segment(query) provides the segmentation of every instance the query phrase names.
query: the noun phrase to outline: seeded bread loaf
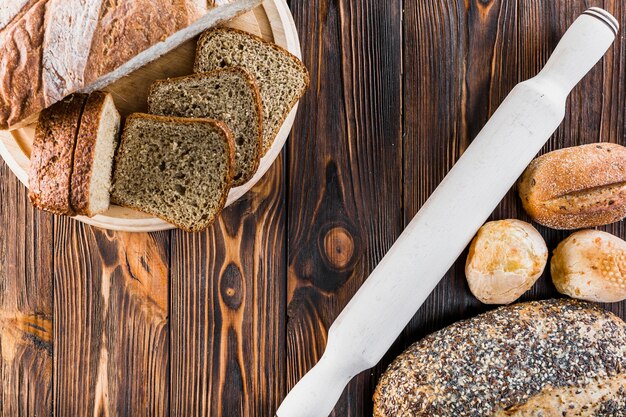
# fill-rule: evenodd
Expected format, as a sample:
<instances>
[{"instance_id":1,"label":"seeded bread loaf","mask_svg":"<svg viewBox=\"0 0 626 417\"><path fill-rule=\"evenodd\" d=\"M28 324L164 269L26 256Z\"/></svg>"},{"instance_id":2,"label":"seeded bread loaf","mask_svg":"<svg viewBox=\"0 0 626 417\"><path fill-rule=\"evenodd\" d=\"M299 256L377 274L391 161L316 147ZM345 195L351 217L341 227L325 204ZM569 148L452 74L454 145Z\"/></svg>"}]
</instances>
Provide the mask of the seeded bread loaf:
<instances>
[{"instance_id":1,"label":"seeded bread loaf","mask_svg":"<svg viewBox=\"0 0 626 417\"><path fill-rule=\"evenodd\" d=\"M209 226L224 207L234 173L234 145L231 133L223 123L213 120L169 117L141 114L133 114L127 119L117 155L112 198L117 204L155 215L185 230L192 232L199 231Z\"/></svg>"},{"instance_id":2,"label":"seeded bread loaf","mask_svg":"<svg viewBox=\"0 0 626 417\"><path fill-rule=\"evenodd\" d=\"M556 229L576 229L600 226L618 221L626 216L626 147L608 143L598 143L556 150L535 159L521 177L518 188L523 205L528 214L538 223Z\"/></svg>"},{"instance_id":3,"label":"seeded bread loaf","mask_svg":"<svg viewBox=\"0 0 626 417\"><path fill-rule=\"evenodd\" d=\"M31 163L29 175L29 196L33 205L44 210L57 214L66 215L73 215L74 211L71 205L70 195L71 189L71 178L74 162L74 150L83 108L87 97L86 95L73 95L54 105L41 113L35 134L31 155Z\"/></svg>"},{"instance_id":4,"label":"seeded bread loaf","mask_svg":"<svg viewBox=\"0 0 626 417\"><path fill-rule=\"evenodd\" d=\"M71 183L71 204L76 214L92 217L107 210L109 206L110 199L111 179L114 153L117 147L120 122L120 115L117 110L110 94L102 92L95 92L90 95L85 105L76 142L74 161Z\"/></svg>"},{"instance_id":5,"label":"seeded bread loaf","mask_svg":"<svg viewBox=\"0 0 626 417\"><path fill-rule=\"evenodd\" d=\"M243 184L249 180L257 170L262 152L263 116L262 104L254 78L241 68L235 67L208 73L199 74L172 79L158 81L152 85L148 99L150 112L154 114L170 116L217 119L225 123L231 131L234 137L236 154L235 159L235 174L233 182L234 186Z\"/></svg>"},{"instance_id":6,"label":"seeded bread loaf","mask_svg":"<svg viewBox=\"0 0 626 417\"><path fill-rule=\"evenodd\" d=\"M218 2L191 0L118 0L114 1L96 0L2 0L0 11L0 129L15 128L21 126L34 115L70 94L79 91L90 92L101 89L171 50L210 27L260 4L262 0L222 0Z\"/></svg>"},{"instance_id":7,"label":"seeded bread loaf","mask_svg":"<svg viewBox=\"0 0 626 417\"><path fill-rule=\"evenodd\" d=\"M503 307L470 320L460 322L429 336L413 345L393 362L379 382L374 397L374 417L423 417L466 416L470 417L543 416L608 416L617 417L626 415L626 323L614 315L596 306L573 300L550 300Z\"/></svg>"},{"instance_id":8,"label":"seeded bread loaf","mask_svg":"<svg viewBox=\"0 0 626 417\"><path fill-rule=\"evenodd\" d=\"M300 60L282 48L253 35L239 30L224 28L218 28L204 33L199 39L194 72L207 72L226 67L239 66L250 72L256 79L264 109L264 153L270 148L283 123L291 110L304 93L309 83L309 77L308 72Z\"/></svg>"}]
</instances>

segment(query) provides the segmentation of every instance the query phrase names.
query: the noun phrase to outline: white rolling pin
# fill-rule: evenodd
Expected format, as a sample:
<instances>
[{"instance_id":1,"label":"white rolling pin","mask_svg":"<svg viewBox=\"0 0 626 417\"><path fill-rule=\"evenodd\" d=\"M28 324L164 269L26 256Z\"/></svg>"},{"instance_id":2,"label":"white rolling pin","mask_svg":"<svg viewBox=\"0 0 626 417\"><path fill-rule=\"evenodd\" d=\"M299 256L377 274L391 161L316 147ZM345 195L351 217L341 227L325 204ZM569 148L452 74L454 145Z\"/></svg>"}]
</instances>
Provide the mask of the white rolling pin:
<instances>
[{"instance_id":1,"label":"white rolling pin","mask_svg":"<svg viewBox=\"0 0 626 417\"><path fill-rule=\"evenodd\" d=\"M358 373L376 365L495 208L563 120L567 96L583 77L602 57L613 42L618 32L618 23L612 15L600 8L591 8L583 13L566 32L544 68L537 76L516 86L495 113L336 320L329 330L327 347L321 359L290 392L276 413L278 417L325 417L330 414L348 382Z\"/></svg>"}]
</instances>

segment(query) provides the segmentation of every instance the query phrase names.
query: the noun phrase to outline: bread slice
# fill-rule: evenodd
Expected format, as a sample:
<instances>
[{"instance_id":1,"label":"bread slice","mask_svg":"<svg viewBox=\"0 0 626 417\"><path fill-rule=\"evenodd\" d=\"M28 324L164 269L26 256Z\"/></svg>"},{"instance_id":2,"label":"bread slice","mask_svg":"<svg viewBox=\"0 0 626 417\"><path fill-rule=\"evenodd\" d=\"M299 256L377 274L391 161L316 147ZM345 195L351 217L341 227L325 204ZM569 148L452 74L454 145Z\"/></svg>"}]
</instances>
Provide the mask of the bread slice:
<instances>
[{"instance_id":1,"label":"bread slice","mask_svg":"<svg viewBox=\"0 0 626 417\"><path fill-rule=\"evenodd\" d=\"M232 136L225 124L214 120L170 117L141 114L133 114L127 119L117 155L112 198L117 204L155 215L189 232L201 231L212 223L224 207L234 173L234 145Z\"/></svg>"},{"instance_id":2,"label":"bread slice","mask_svg":"<svg viewBox=\"0 0 626 417\"><path fill-rule=\"evenodd\" d=\"M83 112L75 148L73 171L71 181L71 204L76 214L91 216L102 213L109 208L113 157L117 147L120 124L120 115L116 108L111 94L102 92L96 92L89 95Z\"/></svg>"},{"instance_id":3,"label":"bread slice","mask_svg":"<svg viewBox=\"0 0 626 417\"><path fill-rule=\"evenodd\" d=\"M87 96L80 94L75 94L61 101L42 112L36 129L31 156L31 163L29 175L29 197L34 206L53 213L63 215L74 215L74 211L71 205L70 196L74 151L82 113Z\"/></svg>"},{"instance_id":4,"label":"bread slice","mask_svg":"<svg viewBox=\"0 0 626 417\"><path fill-rule=\"evenodd\" d=\"M235 174L233 184L235 186L243 184L252 178L258 167L262 151L263 113L260 96L253 77L239 66L227 69L166 80L157 81L153 84L148 98L150 113L169 116L204 118L216 119L225 123L232 132L235 143Z\"/></svg>"},{"instance_id":5,"label":"bread slice","mask_svg":"<svg viewBox=\"0 0 626 417\"><path fill-rule=\"evenodd\" d=\"M226 67L239 66L250 72L256 79L259 88L264 110L264 152L268 151L289 113L306 90L309 83L309 77L308 72L300 60L287 51L272 43L267 42L260 38L242 31L226 28L220 28L205 32L199 40L194 68L195 73L206 72Z\"/></svg>"}]
</instances>

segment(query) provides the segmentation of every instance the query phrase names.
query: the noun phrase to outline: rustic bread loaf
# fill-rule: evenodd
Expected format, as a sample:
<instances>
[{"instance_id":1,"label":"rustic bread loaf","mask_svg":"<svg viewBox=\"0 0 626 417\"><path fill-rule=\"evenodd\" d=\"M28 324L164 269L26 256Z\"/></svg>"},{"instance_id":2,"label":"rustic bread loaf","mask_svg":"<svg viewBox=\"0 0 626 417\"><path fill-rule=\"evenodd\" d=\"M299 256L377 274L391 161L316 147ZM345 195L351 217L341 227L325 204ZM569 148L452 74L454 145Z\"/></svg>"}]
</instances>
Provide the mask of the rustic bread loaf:
<instances>
[{"instance_id":1,"label":"rustic bread loaf","mask_svg":"<svg viewBox=\"0 0 626 417\"><path fill-rule=\"evenodd\" d=\"M42 53L41 49L43 42L47 0L43 0L36 3L29 8L21 11L14 17L15 21L11 21L0 33L0 129L5 129L30 115L37 113L47 106L44 99L42 84ZM27 62L29 65L19 65L20 62Z\"/></svg>"},{"instance_id":2,"label":"rustic bread loaf","mask_svg":"<svg viewBox=\"0 0 626 417\"><path fill-rule=\"evenodd\" d=\"M626 241L608 233L596 230L584 230L573 234L559 244L554 252L551 262L551 271L552 279L558 291L571 297L589 301L610 303L626 300Z\"/></svg>"},{"instance_id":3,"label":"rustic bread loaf","mask_svg":"<svg viewBox=\"0 0 626 417\"><path fill-rule=\"evenodd\" d=\"M213 7L213 2L202 2L195 0L170 0L163 2L144 0L121 0L112 2L103 0L42 0L38 2L19 0L16 4L0 12L0 77L0 129L15 128L26 119L75 91L94 91L102 88L166 53L210 27L222 22L226 17L246 11L259 4L262 0L226 0Z\"/></svg>"},{"instance_id":4,"label":"rustic bread loaf","mask_svg":"<svg viewBox=\"0 0 626 417\"><path fill-rule=\"evenodd\" d=\"M262 151L263 111L259 94L254 79L244 70L237 67L161 81L153 84L148 98L150 113L159 115L215 119L224 122L232 132L235 142L235 174L232 186L244 184L253 176L258 167Z\"/></svg>"},{"instance_id":5,"label":"rustic bread loaf","mask_svg":"<svg viewBox=\"0 0 626 417\"><path fill-rule=\"evenodd\" d=\"M409 348L392 363L379 382L374 397L374 417L463 416L481 417L530 416L626 416L626 324L616 316L596 306L573 300L547 300L503 307L470 320L460 322L427 337Z\"/></svg>"},{"instance_id":6,"label":"rustic bread loaf","mask_svg":"<svg viewBox=\"0 0 626 417\"><path fill-rule=\"evenodd\" d=\"M70 198L74 151L82 112L87 96L83 95L73 95L42 112L36 130L31 155L31 163L29 175L29 196L33 205L44 210L57 214L70 215L74 214Z\"/></svg>"},{"instance_id":7,"label":"rustic bread loaf","mask_svg":"<svg viewBox=\"0 0 626 417\"><path fill-rule=\"evenodd\" d=\"M209 226L224 207L234 173L234 143L230 132L224 124L215 120L168 117L140 114L134 114L127 119L116 161L112 199L117 204L150 213L190 232L199 231Z\"/></svg>"},{"instance_id":8,"label":"rustic bread loaf","mask_svg":"<svg viewBox=\"0 0 626 417\"><path fill-rule=\"evenodd\" d=\"M515 219L509 219L489 222L482 226L470 246L465 269L466 276L470 290L480 301L486 304L509 304L515 301L531 288L544 271L548 257L548 249L542 236L532 225Z\"/></svg>"},{"instance_id":9,"label":"rustic bread loaf","mask_svg":"<svg viewBox=\"0 0 626 417\"><path fill-rule=\"evenodd\" d=\"M194 72L206 72L228 67L239 66L250 72L256 79L259 88L264 111L264 152L268 151L288 114L305 92L309 82L308 72L300 60L287 51L272 43L267 42L251 34L233 29L221 28L205 32L199 39L196 60L194 67Z\"/></svg>"},{"instance_id":10,"label":"rustic bread loaf","mask_svg":"<svg viewBox=\"0 0 626 417\"><path fill-rule=\"evenodd\" d=\"M90 95L85 105L76 142L73 169L71 180L71 204L76 214L92 217L105 211L109 208L113 159L117 146L120 123L120 115L117 110L110 94L102 92L95 92Z\"/></svg>"},{"instance_id":11,"label":"rustic bread loaf","mask_svg":"<svg viewBox=\"0 0 626 417\"><path fill-rule=\"evenodd\" d=\"M535 159L529 166L522 176L519 183L519 192L524 208L533 219L543 225L557 229L573 229L593 227L616 222L626 216L626 148L617 144L598 143L554 151Z\"/></svg>"}]
</instances>

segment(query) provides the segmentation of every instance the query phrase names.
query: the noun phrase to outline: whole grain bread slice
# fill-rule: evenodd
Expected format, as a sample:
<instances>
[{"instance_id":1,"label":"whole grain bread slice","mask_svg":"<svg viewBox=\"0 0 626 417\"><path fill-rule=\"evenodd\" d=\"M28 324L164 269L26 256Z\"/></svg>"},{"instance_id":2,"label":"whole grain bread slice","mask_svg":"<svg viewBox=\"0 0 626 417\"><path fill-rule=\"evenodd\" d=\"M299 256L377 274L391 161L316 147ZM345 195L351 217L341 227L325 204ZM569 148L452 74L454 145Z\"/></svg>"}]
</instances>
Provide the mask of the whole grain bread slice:
<instances>
[{"instance_id":1,"label":"whole grain bread slice","mask_svg":"<svg viewBox=\"0 0 626 417\"><path fill-rule=\"evenodd\" d=\"M234 146L232 135L224 123L215 120L158 116L145 114L133 114L127 119L117 156L114 173L112 198L115 203L157 216L184 230L191 232L203 230L212 223L224 207L234 173Z\"/></svg>"},{"instance_id":2,"label":"whole grain bread slice","mask_svg":"<svg viewBox=\"0 0 626 417\"><path fill-rule=\"evenodd\" d=\"M33 205L43 210L62 215L75 215L70 199L71 183L71 178L74 162L74 153L81 117L87 96L82 94L75 94L61 101L42 112L37 125L31 155L31 164L29 174L29 196Z\"/></svg>"},{"instance_id":3,"label":"whole grain bread slice","mask_svg":"<svg viewBox=\"0 0 626 417\"><path fill-rule=\"evenodd\" d=\"M304 93L309 84L309 78L308 71L299 59L281 47L246 32L228 28L220 28L206 31L199 39L194 68L195 73L212 71L217 69L238 66L247 70L255 77L259 88L264 110L264 152L268 151L286 118L291 110Z\"/></svg>"},{"instance_id":4,"label":"whole grain bread slice","mask_svg":"<svg viewBox=\"0 0 626 417\"><path fill-rule=\"evenodd\" d=\"M111 94L102 92L94 92L88 98L83 112L75 148L73 171L71 181L71 204L76 213L92 217L105 211L109 208L110 201L111 179L114 155L117 147L120 124L120 115L116 108Z\"/></svg>"},{"instance_id":5,"label":"whole grain bread slice","mask_svg":"<svg viewBox=\"0 0 626 417\"><path fill-rule=\"evenodd\" d=\"M151 86L148 100L150 113L158 115L215 119L224 122L232 132L235 142L235 173L233 186L244 184L253 176L258 167L262 151L263 119L263 110L259 93L254 78L242 68L233 67L227 69L158 81Z\"/></svg>"}]
</instances>

